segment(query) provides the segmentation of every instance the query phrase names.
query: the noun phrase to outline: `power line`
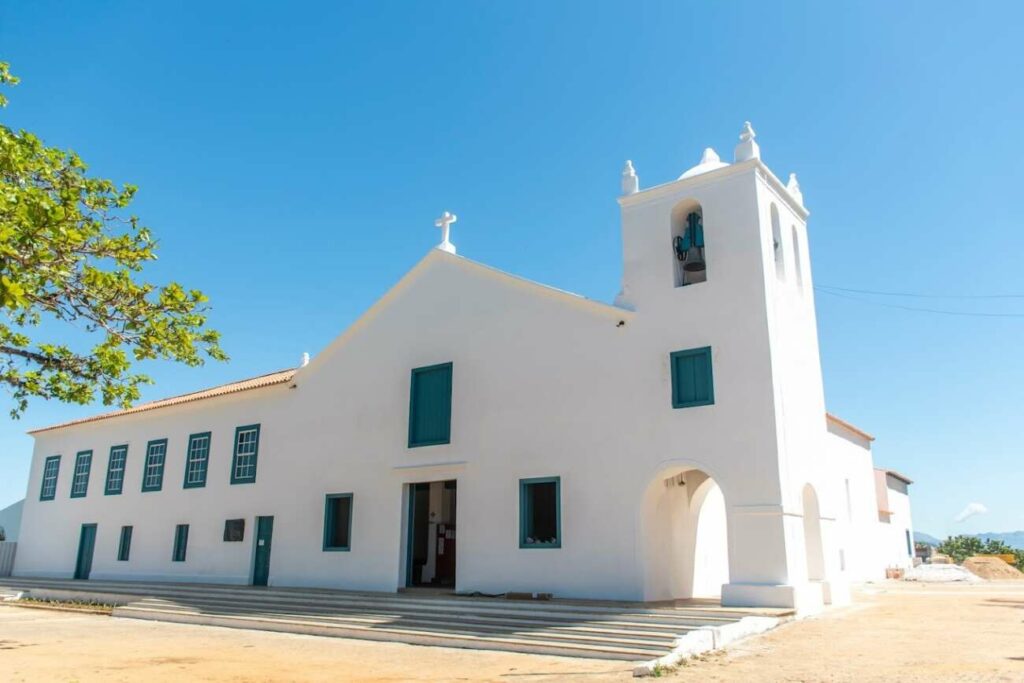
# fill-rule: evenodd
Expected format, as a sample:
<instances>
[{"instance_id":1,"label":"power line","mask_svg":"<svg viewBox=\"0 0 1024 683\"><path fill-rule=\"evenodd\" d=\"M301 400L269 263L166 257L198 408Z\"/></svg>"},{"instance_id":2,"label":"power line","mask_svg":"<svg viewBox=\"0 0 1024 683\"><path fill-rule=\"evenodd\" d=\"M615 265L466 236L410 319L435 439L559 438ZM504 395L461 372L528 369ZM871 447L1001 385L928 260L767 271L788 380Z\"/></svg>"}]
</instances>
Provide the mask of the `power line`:
<instances>
[{"instance_id":1,"label":"power line","mask_svg":"<svg viewBox=\"0 0 1024 683\"><path fill-rule=\"evenodd\" d=\"M1009 318L1024 318L1024 313L1001 313L981 312L953 311L910 306L898 304L874 301L832 291L815 286L815 289L822 293L834 296L872 305L911 311L955 316L968 317Z\"/></svg>"},{"instance_id":2,"label":"power line","mask_svg":"<svg viewBox=\"0 0 1024 683\"><path fill-rule=\"evenodd\" d=\"M825 285L815 285L816 289L863 294L882 296L939 299L1024 299L1024 294L934 294L899 292L891 292L848 288Z\"/></svg>"}]
</instances>

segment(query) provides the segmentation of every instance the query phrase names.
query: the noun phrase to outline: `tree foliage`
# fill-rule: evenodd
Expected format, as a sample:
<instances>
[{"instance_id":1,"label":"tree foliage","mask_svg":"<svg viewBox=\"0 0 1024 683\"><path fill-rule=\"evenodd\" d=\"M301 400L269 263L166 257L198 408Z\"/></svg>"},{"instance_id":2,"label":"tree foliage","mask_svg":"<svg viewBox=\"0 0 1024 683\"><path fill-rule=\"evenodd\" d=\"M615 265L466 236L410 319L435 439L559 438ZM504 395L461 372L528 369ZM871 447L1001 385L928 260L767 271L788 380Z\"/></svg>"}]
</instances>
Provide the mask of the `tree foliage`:
<instances>
[{"instance_id":1,"label":"tree foliage","mask_svg":"<svg viewBox=\"0 0 1024 683\"><path fill-rule=\"evenodd\" d=\"M978 555L1014 555L1016 559L1016 566L1024 570L1024 550L1011 547L1004 542L996 539L983 540L975 536L959 535L949 537L937 546L937 551L950 557L956 564L962 564L966 559Z\"/></svg>"},{"instance_id":2,"label":"tree foliage","mask_svg":"<svg viewBox=\"0 0 1024 683\"><path fill-rule=\"evenodd\" d=\"M162 358L197 367L208 358L226 360L217 331L206 327L207 298L199 291L174 282L159 287L139 278L145 264L156 259L156 243L151 234L127 209L137 190L130 184L119 188L109 180L88 177L86 164L73 152L46 146L36 135L0 124L0 310L0 380L13 398L12 416L19 417L32 397L84 404L92 401L98 391L104 404L126 407L139 398L139 386L151 382L150 377L133 370L133 362ZM72 336L72 326L93 346L85 352L46 335L63 329ZM0 86L13 86L19 82L0 61ZM0 92L0 107L6 106L7 98Z\"/></svg>"}]
</instances>

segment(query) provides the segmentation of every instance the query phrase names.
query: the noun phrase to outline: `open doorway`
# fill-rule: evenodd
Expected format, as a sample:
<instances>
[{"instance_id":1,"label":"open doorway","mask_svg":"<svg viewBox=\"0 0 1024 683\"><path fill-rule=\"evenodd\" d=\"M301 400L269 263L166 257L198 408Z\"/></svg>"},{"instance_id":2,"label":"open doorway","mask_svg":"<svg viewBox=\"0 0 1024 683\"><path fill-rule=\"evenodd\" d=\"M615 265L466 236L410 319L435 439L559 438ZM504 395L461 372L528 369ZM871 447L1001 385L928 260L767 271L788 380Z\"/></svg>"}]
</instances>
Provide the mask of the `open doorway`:
<instances>
[{"instance_id":1,"label":"open doorway","mask_svg":"<svg viewBox=\"0 0 1024 683\"><path fill-rule=\"evenodd\" d=\"M406 580L406 587L421 587L454 588L456 575L456 528L457 482L453 480L409 484L408 534Z\"/></svg>"}]
</instances>

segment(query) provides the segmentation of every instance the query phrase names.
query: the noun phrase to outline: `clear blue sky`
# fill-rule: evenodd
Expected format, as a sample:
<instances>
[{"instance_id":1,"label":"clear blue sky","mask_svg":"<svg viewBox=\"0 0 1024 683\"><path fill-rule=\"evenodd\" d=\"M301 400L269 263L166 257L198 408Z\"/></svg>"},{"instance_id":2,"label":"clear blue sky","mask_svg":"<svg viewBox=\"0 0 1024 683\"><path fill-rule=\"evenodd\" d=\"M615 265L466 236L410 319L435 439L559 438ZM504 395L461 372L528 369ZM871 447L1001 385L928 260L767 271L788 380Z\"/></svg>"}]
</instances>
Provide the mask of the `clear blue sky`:
<instances>
[{"instance_id":1,"label":"clear blue sky","mask_svg":"<svg viewBox=\"0 0 1024 683\"><path fill-rule=\"evenodd\" d=\"M781 176L798 171L809 209L813 272L818 285L927 294L1024 294L1024 53L1018 40L1024 9L1020 2L951 3L557 2L249 3L9 2L0 6L0 55L22 79L2 120L81 153L96 174L141 186L135 210L161 239L161 259L150 275L162 281L173 277L208 292L232 362L196 370L160 365L149 368L158 382L144 397L155 398L294 365L303 351L318 352L412 266L439 238L431 221L445 208L460 215L453 234L461 254L530 278L608 301L615 296L621 271L617 192L623 160L633 159L644 187L674 179L712 145L728 159L744 119L754 122L765 161ZM911 476L917 529L934 533L1024 529L1022 418L1024 403L1023 317L965 317L882 307L861 299L948 311L1024 313L1024 299L910 299L856 296L856 300L816 294L828 406L832 411L877 435L875 461ZM23 430L100 410L35 403L20 422L0 422L0 507L23 496L32 445ZM956 524L953 517L971 501L984 504L990 512Z\"/></svg>"}]
</instances>

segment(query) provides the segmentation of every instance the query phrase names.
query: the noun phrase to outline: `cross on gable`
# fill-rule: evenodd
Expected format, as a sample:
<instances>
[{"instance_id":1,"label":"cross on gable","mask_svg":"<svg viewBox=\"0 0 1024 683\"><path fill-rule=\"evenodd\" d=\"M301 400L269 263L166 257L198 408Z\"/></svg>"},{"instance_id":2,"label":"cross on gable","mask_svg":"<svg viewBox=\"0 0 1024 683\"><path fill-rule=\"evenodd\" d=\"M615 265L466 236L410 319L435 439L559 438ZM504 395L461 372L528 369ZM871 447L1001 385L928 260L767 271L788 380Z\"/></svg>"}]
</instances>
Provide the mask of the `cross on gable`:
<instances>
[{"instance_id":1,"label":"cross on gable","mask_svg":"<svg viewBox=\"0 0 1024 683\"><path fill-rule=\"evenodd\" d=\"M446 210L439 218L435 220L435 226L442 229L442 239L441 243L437 245L437 249L453 254L457 253L455 247L450 240L450 226L457 221L457 216Z\"/></svg>"}]
</instances>

